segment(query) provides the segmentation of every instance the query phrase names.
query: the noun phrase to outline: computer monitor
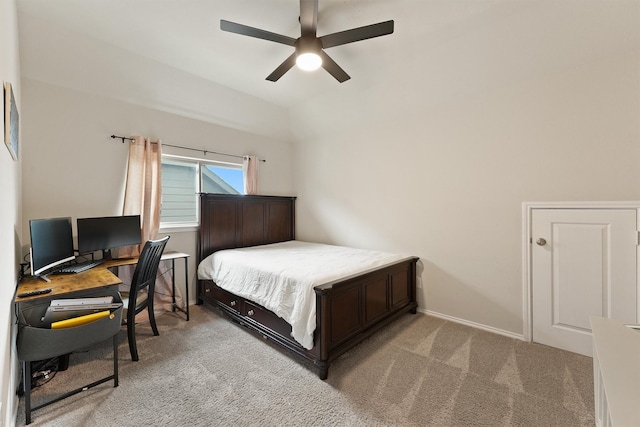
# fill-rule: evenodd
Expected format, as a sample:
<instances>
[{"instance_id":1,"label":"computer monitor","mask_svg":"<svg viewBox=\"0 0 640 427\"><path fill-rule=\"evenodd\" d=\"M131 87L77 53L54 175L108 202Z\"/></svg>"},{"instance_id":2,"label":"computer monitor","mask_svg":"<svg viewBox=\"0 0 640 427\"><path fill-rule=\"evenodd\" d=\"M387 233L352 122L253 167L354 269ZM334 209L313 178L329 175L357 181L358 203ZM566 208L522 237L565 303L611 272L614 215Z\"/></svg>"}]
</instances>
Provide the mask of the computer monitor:
<instances>
[{"instance_id":1,"label":"computer monitor","mask_svg":"<svg viewBox=\"0 0 640 427\"><path fill-rule=\"evenodd\" d=\"M102 251L102 256L105 260L111 258L110 250L115 248L140 244L142 242L141 235L141 230L140 215L130 215L128 216L94 217L95 218L77 218L77 225L78 250L80 254L98 251Z\"/></svg>"},{"instance_id":2,"label":"computer monitor","mask_svg":"<svg viewBox=\"0 0 640 427\"><path fill-rule=\"evenodd\" d=\"M71 218L67 217L62 218L37 219L29 221L30 229L30 238L31 248L30 253L31 271L33 276L41 276L46 280L46 275L41 274L61 264L75 259L75 255L74 251Z\"/></svg>"}]
</instances>

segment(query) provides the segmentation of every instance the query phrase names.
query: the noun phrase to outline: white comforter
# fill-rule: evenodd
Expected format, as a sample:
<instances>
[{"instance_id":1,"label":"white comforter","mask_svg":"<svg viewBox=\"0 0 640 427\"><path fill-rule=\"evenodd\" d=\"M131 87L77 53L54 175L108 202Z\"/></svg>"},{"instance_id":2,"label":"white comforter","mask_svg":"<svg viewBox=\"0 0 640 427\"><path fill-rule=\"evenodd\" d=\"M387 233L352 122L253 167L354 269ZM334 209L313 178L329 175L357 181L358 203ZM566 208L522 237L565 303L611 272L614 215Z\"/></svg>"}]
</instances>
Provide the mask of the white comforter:
<instances>
[{"instance_id":1,"label":"white comforter","mask_svg":"<svg viewBox=\"0 0 640 427\"><path fill-rule=\"evenodd\" d=\"M198 267L198 278L212 280L220 287L259 304L272 311L289 323L292 327L292 337L306 349L313 348L313 335L316 324L316 308L314 287L350 275L358 273L402 259L401 255L298 241L293 241L236 249L218 251L202 261Z\"/></svg>"}]
</instances>

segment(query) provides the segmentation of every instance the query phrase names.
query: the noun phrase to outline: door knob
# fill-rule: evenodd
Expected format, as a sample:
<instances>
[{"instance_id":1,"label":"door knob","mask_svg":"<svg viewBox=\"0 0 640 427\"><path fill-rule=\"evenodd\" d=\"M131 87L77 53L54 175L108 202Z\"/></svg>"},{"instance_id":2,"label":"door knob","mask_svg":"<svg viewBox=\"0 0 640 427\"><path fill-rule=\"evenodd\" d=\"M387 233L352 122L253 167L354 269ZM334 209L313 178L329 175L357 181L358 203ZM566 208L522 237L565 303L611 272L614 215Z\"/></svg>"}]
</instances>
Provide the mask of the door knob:
<instances>
[{"instance_id":1,"label":"door knob","mask_svg":"<svg viewBox=\"0 0 640 427\"><path fill-rule=\"evenodd\" d=\"M546 245L547 242L546 241L544 238L538 238L536 241L536 242L539 246L543 246Z\"/></svg>"}]
</instances>

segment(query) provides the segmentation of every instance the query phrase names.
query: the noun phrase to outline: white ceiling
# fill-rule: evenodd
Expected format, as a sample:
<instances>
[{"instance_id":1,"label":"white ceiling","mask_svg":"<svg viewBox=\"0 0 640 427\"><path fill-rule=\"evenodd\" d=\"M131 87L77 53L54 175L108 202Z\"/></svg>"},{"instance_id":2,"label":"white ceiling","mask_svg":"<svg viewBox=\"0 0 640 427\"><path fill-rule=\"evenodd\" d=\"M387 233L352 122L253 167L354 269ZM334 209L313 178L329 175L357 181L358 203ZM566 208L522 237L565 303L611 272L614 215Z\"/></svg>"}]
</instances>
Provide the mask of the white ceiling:
<instances>
[{"instance_id":1,"label":"white ceiling","mask_svg":"<svg viewBox=\"0 0 640 427\"><path fill-rule=\"evenodd\" d=\"M481 77L496 79L504 75L548 70L616 49L638 49L638 31L633 29L639 17L631 16L624 22L608 19L605 12L623 3L636 3L640 0L361 0L318 0L318 36L391 19L395 21L395 34L327 49L328 53L352 78L341 85L322 69L308 74L293 67L276 83L264 80L294 50L288 46L221 31L218 23L224 19L297 38L299 34L299 0L17 0L22 76L69 87L98 86L102 77L104 92L117 91L119 78L141 64L134 57L167 69L164 81L154 79L154 74L137 75L128 90L146 86L146 97L166 91L166 79L170 74L175 81L191 77L195 85L201 83L228 92L223 98L228 99L238 92L286 110L318 96L358 94L370 86L420 85L425 78L442 80L445 88L467 83L482 84ZM433 73L432 77L424 77L423 68ZM190 105L184 108L195 110L203 106Z\"/></svg>"},{"instance_id":2,"label":"white ceiling","mask_svg":"<svg viewBox=\"0 0 640 427\"><path fill-rule=\"evenodd\" d=\"M62 29L88 39L94 39L148 58L211 81L286 107L318 94L341 90L339 83L323 70L310 74L294 68L276 83L264 80L293 50L288 46L221 31L218 26L221 18L296 38L299 34L299 1L292 0L18 0L21 39L38 44L55 35ZM413 56L416 48L425 48L443 38L455 37L457 32L465 31L465 22L486 11L504 4L504 0L460 0L454 1L400 0L319 0L318 36L391 19L395 20L395 34L328 49L327 53L353 78L341 85L349 85L360 79L382 79L400 77L388 75L397 60ZM25 75L32 74L28 64L42 64L29 59L29 55L43 55L35 49L22 51ZM73 47L59 44L54 49L64 50ZM58 55L50 49L48 53L53 60ZM96 48L95 55L101 55L101 50ZM84 56L81 61L92 61Z\"/></svg>"}]
</instances>

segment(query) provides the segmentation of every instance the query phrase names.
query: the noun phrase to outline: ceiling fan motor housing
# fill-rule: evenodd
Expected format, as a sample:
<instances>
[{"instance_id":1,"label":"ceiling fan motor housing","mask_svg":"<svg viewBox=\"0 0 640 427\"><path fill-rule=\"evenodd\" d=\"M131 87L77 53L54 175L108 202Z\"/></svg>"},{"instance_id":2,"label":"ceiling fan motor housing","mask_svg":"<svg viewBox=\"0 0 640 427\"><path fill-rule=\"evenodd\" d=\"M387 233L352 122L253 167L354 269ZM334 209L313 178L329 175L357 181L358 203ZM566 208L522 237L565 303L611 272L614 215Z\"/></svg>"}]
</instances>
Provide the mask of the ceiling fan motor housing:
<instances>
[{"instance_id":1,"label":"ceiling fan motor housing","mask_svg":"<svg viewBox=\"0 0 640 427\"><path fill-rule=\"evenodd\" d=\"M296 54L299 55L306 53L313 53L319 56L322 49L322 44L320 40L316 38L310 37L305 37L303 36L296 40L295 44Z\"/></svg>"}]
</instances>

